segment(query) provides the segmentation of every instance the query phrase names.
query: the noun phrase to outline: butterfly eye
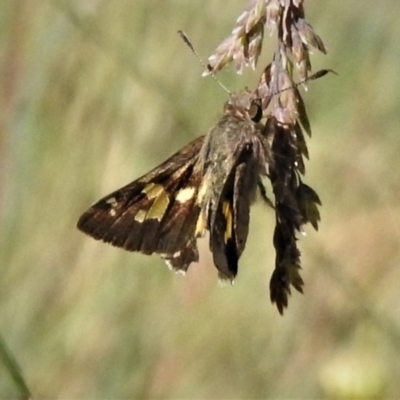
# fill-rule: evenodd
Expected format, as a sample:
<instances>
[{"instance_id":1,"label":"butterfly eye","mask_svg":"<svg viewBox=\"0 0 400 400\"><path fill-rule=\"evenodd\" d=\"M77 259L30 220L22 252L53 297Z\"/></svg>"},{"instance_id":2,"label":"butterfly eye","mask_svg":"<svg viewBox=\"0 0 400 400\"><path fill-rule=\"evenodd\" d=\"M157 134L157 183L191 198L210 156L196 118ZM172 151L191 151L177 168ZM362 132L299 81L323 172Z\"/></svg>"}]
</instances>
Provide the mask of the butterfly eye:
<instances>
[{"instance_id":1,"label":"butterfly eye","mask_svg":"<svg viewBox=\"0 0 400 400\"><path fill-rule=\"evenodd\" d=\"M256 101L253 101L250 106L248 113L252 121L257 123L258 122L262 119L263 116L262 109L260 102Z\"/></svg>"}]
</instances>

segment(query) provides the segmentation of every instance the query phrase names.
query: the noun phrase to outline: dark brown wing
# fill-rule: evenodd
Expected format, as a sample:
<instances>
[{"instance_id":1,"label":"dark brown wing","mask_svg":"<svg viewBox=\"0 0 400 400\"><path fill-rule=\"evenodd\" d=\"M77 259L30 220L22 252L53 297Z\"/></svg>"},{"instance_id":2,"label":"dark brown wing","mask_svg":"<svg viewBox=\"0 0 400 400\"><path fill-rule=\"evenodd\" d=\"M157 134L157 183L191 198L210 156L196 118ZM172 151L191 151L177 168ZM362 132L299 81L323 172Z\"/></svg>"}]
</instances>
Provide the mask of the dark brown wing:
<instances>
[{"instance_id":1,"label":"dark brown wing","mask_svg":"<svg viewBox=\"0 0 400 400\"><path fill-rule=\"evenodd\" d=\"M225 183L213 221L210 226L210 247L213 254L214 263L217 268L222 279L233 280L238 272L238 261L244 249L247 240L250 215L250 206L254 199L258 184L260 172L258 153L253 147L254 143L246 143L240 146L240 150L237 154L236 162Z\"/></svg>"},{"instance_id":2,"label":"dark brown wing","mask_svg":"<svg viewBox=\"0 0 400 400\"><path fill-rule=\"evenodd\" d=\"M197 193L202 177L195 167L205 137L200 137L175 154L159 166L135 181L105 197L96 203L79 218L78 228L94 238L131 251L137 251L147 254L157 253L167 260L169 265L174 268L186 270L190 263L198 260L195 236L195 228L199 216L200 208L196 203Z\"/></svg>"},{"instance_id":3,"label":"dark brown wing","mask_svg":"<svg viewBox=\"0 0 400 400\"><path fill-rule=\"evenodd\" d=\"M225 184L224 192L221 197L217 208L214 215L210 219L209 225L210 235L210 249L213 255L214 266L218 269L220 278L223 279L233 280L237 274L238 268L238 262L239 256L235 240L234 225L233 221L235 213L234 206L234 190L235 172L234 169Z\"/></svg>"}]
</instances>

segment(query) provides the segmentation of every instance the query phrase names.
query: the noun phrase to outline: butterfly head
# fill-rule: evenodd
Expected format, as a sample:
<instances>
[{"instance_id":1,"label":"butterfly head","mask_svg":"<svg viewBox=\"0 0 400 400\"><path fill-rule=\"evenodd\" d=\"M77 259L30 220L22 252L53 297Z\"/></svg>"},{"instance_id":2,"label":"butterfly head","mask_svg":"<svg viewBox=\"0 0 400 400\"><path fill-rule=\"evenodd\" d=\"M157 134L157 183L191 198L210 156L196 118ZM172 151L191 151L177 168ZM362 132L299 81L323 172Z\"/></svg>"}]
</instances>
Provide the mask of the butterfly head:
<instances>
[{"instance_id":1,"label":"butterfly head","mask_svg":"<svg viewBox=\"0 0 400 400\"><path fill-rule=\"evenodd\" d=\"M252 92L248 90L238 93L232 93L229 98L225 105L224 110L225 112L240 118L250 119L252 121L257 123L261 120L263 116L261 102L258 96L257 96Z\"/></svg>"}]
</instances>

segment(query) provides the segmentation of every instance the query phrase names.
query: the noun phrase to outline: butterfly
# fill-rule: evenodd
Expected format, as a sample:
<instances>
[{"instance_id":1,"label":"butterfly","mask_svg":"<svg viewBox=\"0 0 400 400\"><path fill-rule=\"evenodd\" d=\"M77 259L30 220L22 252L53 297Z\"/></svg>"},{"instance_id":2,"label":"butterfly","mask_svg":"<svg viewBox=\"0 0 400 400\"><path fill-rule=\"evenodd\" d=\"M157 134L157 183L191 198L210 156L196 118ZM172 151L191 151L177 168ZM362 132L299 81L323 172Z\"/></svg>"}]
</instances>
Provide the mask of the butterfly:
<instances>
[{"instance_id":1,"label":"butterfly","mask_svg":"<svg viewBox=\"0 0 400 400\"><path fill-rule=\"evenodd\" d=\"M191 263L199 261L197 239L209 232L209 246L219 277L232 282L238 273L238 263L247 242L250 217L250 206L258 196L275 209L276 223L273 240L276 253L275 267L270 284L271 300L276 304L281 315L287 305L291 286L302 293L303 281L299 273L300 265L300 254L296 244L296 232L302 232L301 226L309 222L317 229L320 217L318 207L322 204L315 191L303 183L299 175L305 171L302 157L308 153L300 125L309 133L311 132L303 101L296 87L308 81L320 78L333 70L320 70L299 83L271 92L271 75L269 65L265 70L257 89L254 93L248 90L230 96L219 119L206 135L197 138L147 174L108 195L90 207L79 219L77 228L94 238L127 250L160 255L171 269L186 273ZM288 122L280 122L271 114L263 124L263 113L273 96L290 90L290 96L285 99L292 105L280 113L282 106L277 99L279 106L275 109L282 118L289 115ZM269 200L263 181L264 176L271 181L275 198L275 205Z\"/></svg>"},{"instance_id":2,"label":"butterfly","mask_svg":"<svg viewBox=\"0 0 400 400\"><path fill-rule=\"evenodd\" d=\"M267 173L268 165L271 161L268 133L261 122L262 116L261 104L256 95L247 90L238 94L231 94L224 108L223 114L207 134L194 140L151 171L134 181L108 195L90 207L79 219L77 228L96 239L130 251L160 255L171 269L186 272L190 264L199 260L197 239L209 232L209 245L215 266L221 279L233 281L238 271L238 261L245 247L249 228L250 206L255 200L258 192L265 201L269 202L262 179Z\"/></svg>"}]
</instances>

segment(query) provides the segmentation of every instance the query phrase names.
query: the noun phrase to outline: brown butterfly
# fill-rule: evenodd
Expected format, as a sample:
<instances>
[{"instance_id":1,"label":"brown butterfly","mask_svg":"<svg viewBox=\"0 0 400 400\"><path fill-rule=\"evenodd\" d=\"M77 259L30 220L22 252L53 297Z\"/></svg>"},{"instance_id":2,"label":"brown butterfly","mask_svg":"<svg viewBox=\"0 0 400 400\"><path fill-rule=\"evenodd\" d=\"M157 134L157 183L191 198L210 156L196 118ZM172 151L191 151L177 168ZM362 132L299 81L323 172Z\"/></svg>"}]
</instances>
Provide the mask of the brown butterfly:
<instances>
[{"instance_id":1,"label":"brown butterfly","mask_svg":"<svg viewBox=\"0 0 400 400\"><path fill-rule=\"evenodd\" d=\"M291 286L302 292L303 281L299 274L300 264L300 253L297 248L295 231L300 231L303 224L309 222L317 229L320 217L317 206L321 204L318 195L299 178L298 171L304 171L302 157L307 151L299 123L290 122L295 116L309 133L309 123L301 97L296 88L300 84L322 77L333 70L320 70L303 81L271 93L270 88L270 66L265 69L256 93L245 91L239 94L231 94L221 117L213 128L204 136L199 137L148 173L124 187L117 190L96 203L79 218L78 228L94 238L131 251L137 251L147 254L159 254L173 270L185 272L191 263L198 261L197 239L209 231L209 246L220 278L233 281L238 271L238 261L246 245L249 225L250 207L259 192L263 200L275 208L276 224L274 235L274 245L276 252L275 269L270 282L271 300L276 303L280 314L287 305ZM292 89L293 107L288 123L278 123L276 117L268 117L265 124L260 122L272 96ZM267 174L274 189L275 207L268 198L262 180ZM283 169L283 176L278 175L275 167ZM288 164L292 170L287 172Z\"/></svg>"},{"instance_id":2,"label":"brown butterfly","mask_svg":"<svg viewBox=\"0 0 400 400\"><path fill-rule=\"evenodd\" d=\"M199 260L196 240L208 231L210 249L220 277L233 281L238 271L238 261L244 249L248 234L250 206L259 191L263 200L268 201L262 179L267 173L267 168L270 161L270 147L264 125L260 123L262 112L260 101L248 90L237 95L231 94L223 113L215 126L204 136L199 137L148 173L124 187L108 195L89 208L79 219L78 228L94 238L131 251L137 251L147 254L159 254L167 263L169 267L179 271L186 271L191 263Z\"/></svg>"}]
</instances>

